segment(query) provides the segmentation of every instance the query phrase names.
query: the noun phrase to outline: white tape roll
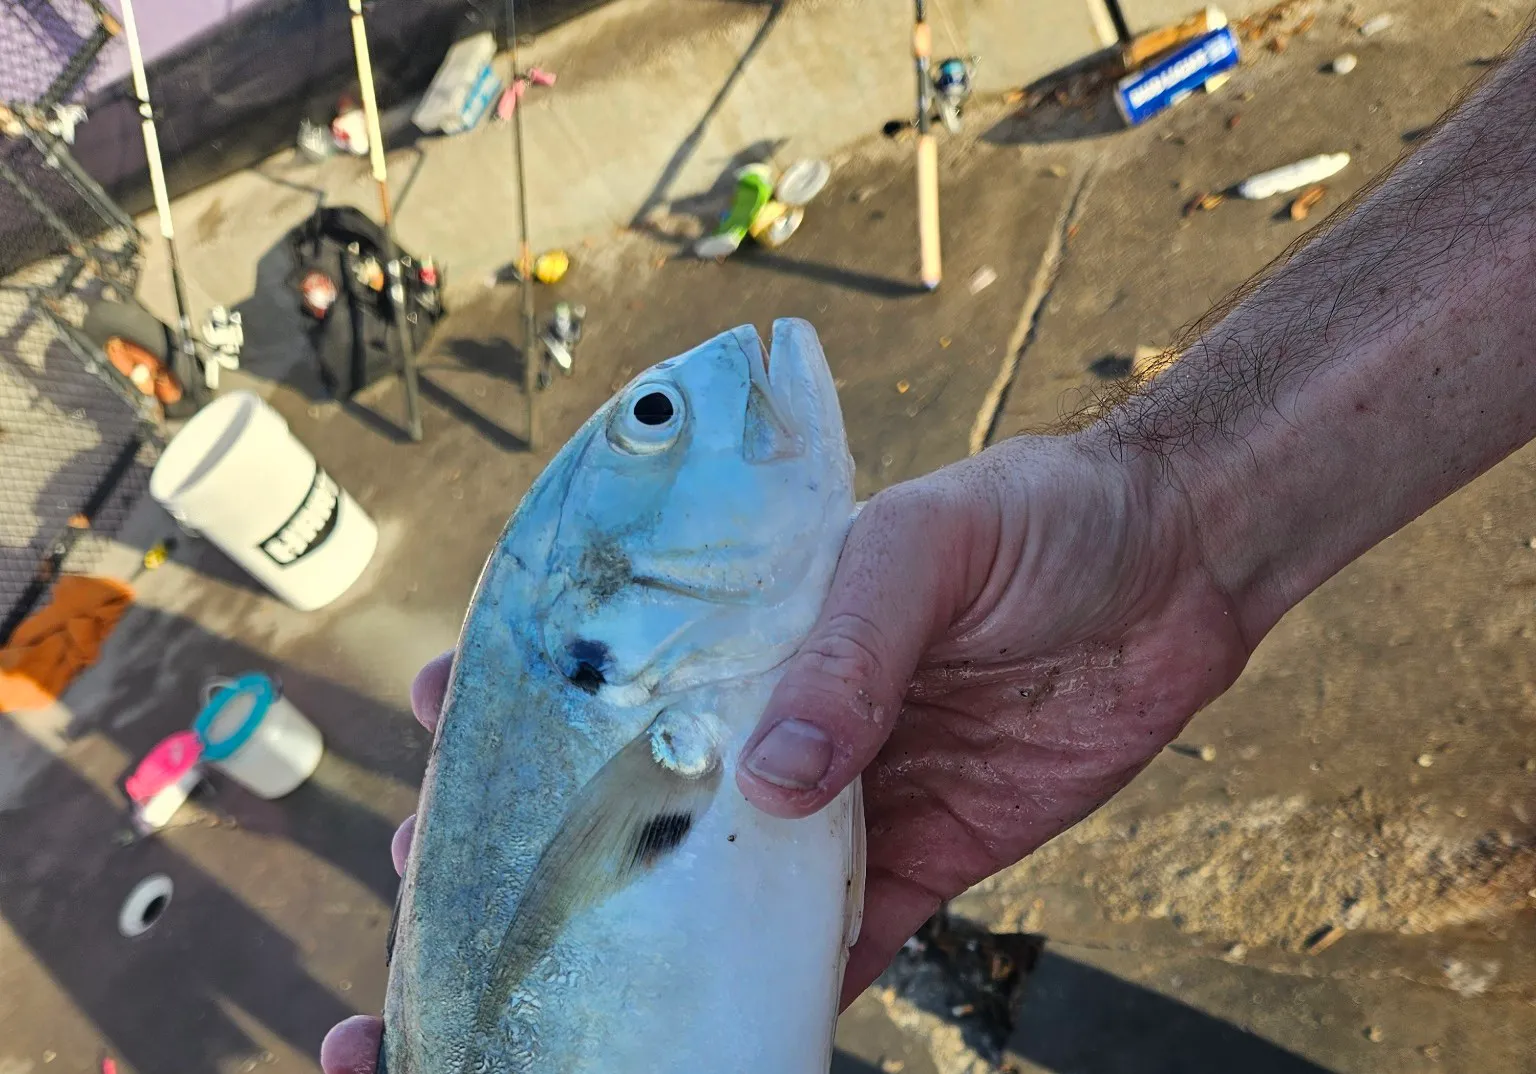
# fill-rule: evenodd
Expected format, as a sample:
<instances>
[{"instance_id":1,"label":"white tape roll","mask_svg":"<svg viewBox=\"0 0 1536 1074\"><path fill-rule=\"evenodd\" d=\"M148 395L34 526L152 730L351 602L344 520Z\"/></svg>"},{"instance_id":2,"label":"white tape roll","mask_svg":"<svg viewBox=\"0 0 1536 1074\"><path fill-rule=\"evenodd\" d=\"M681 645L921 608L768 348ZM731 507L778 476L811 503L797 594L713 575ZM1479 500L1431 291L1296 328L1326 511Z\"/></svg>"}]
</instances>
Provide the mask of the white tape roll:
<instances>
[{"instance_id":1,"label":"white tape roll","mask_svg":"<svg viewBox=\"0 0 1536 1074\"><path fill-rule=\"evenodd\" d=\"M131 938L144 934L158 921L169 904L173 893L173 883L166 874L155 874L141 881L130 893L123 903L119 913L118 925L121 935Z\"/></svg>"}]
</instances>

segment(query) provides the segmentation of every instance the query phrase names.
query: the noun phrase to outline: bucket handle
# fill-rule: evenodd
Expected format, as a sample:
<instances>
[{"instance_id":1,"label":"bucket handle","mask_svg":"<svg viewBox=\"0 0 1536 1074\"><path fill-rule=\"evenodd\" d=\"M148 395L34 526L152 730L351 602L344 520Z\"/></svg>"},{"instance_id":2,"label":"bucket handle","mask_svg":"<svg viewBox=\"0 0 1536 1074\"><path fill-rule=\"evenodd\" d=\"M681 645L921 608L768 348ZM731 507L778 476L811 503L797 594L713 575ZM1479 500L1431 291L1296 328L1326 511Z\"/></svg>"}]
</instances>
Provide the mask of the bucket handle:
<instances>
[{"instance_id":1,"label":"bucket handle","mask_svg":"<svg viewBox=\"0 0 1536 1074\"><path fill-rule=\"evenodd\" d=\"M264 710L253 710L244 723L229 736L216 742L210 741L209 735L215 719L213 699L218 690L236 687L241 681L218 677L213 677L206 681L203 690L204 701L202 710L194 722L193 730L204 743L203 758L210 763L218 763L242 748L264 716ZM241 679L260 679L270 693L269 704L281 697L281 683L275 677L259 672L249 672Z\"/></svg>"},{"instance_id":2,"label":"bucket handle","mask_svg":"<svg viewBox=\"0 0 1536 1074\"><path fill-rule=\"evenodd\" d=\"M211 701L214 694L220 689L232 687L236 680L221 676L215 676L207 679L202 688L200 697L201 703L201 708L206 708ZM276 674L262 673L272 683L274 700L283 696L283 689L281 680Z\"/></svg>"}]
</instances>

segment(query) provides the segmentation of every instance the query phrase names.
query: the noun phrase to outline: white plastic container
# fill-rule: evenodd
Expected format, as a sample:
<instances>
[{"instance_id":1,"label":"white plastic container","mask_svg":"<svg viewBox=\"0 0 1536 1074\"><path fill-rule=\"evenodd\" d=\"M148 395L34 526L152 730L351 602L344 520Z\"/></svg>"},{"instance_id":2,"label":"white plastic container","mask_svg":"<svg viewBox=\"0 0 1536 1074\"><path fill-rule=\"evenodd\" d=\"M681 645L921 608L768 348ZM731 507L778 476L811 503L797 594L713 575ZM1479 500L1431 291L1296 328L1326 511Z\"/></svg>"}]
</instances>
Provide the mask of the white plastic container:
<instances>
[{"instance_id":1,"label":"white plastic container","mask_svg":"<svg viewBox=\"0 0 1536 1074\"><path fill-rule=\"evenodd\" d=\"M1351 158L1347 152L1323 154L1277 168L1251 177L1240 183L1236 191L1241 198L1252 200L1260 200L1319 182L1337 173L1349 164Z\"/></svg>"},{"instance_id":2,"label":"white plastic container","mask_svg":"<svg viewBox=\"0 0 1536 1074\"><path fill-rule=\"evenodd\" d=\"M267 676L253 672L232 681L219 679L210 684L209 694L193 728L203 743L202 759L263 799L278 799L292 792L313 774L324 752L322 735L281 693L279 685Z\"/></svg>"},{"instance_id":3,"label":"white plastic container","mask_svg":"<svg viewBox=\"0 0 1536 1074\"><path fill-rule=\"evenodd\" d=\"M493 33L483 32L457 42L449 50L412 117L413 123L423 132L457 133L474 125L499 95L500 84L490 66L496 52Z\"/></svg>"},{"instance_id":4,"label":"white plastic container","mask_svg":"<svg viewBox=\"0 0 1536 1074\"><path fill-rule=\"evenodd\" d=\"M315 610L340 597L360 576L377 548L377 527L361 507L320 468L313 456L292 434L283 418L255 394L238 390L215 399L193 417L166 447L150 478L150 495L184 526L203 535L276 596L299 610Z\"/></svg>"}]
</instances>

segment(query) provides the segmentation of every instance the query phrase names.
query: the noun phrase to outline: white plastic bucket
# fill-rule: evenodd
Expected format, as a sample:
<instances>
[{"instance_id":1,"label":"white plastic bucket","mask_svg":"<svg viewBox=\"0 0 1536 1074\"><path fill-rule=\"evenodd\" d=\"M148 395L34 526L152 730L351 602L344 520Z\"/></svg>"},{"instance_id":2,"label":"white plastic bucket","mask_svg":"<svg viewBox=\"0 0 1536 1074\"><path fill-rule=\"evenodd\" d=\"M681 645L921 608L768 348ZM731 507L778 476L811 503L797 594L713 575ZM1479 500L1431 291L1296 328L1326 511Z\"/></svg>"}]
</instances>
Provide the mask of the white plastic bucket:
<instances>
[{"instance_id":1,"label":"white plastic bucket","mask_svg":"<svg viewBox=\"0 0 1536 1074\"><path fill-rule=\"evenodd\" d=\"M319 764L324 748L321 733L281 693L280 686L267 676L252 672L232 681L219 679L209 684L204 706L193 727L204 745L203 759L261 798L277 799L293 791L311 775Z\"/></svg>"},{"instance_id":2,"label":"white plastic bucket","mask_svg":"<svg viewBox=\"0 0 1536 1074\"><path fill-rule=\"evenodd\" d=\"M255 394L240 390L220 396L196 414L166 447L150 479L150 494L184 526L205 536L278 598L300 610L315 610L340 597L364 571L377 546L377 527L351 496L321 469L313 456L292 434L283 418Z\"/></svg>"}]
</instances>

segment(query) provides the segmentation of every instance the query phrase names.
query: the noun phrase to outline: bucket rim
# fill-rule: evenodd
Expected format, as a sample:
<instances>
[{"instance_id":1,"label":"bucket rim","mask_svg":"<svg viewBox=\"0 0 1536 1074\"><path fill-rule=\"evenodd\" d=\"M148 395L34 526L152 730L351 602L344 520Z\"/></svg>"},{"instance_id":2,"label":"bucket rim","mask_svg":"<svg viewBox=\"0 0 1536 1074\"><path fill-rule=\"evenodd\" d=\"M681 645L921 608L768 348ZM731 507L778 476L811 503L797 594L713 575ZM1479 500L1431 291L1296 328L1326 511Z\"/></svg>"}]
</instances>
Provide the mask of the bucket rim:
<instances>
[{"instance_id":1,"label":"bucket rim","mask_svg":"<svg viewBox=\"0 0 1536 1074\"><path fill-rule=\"evenodd\" d=\"M269 677L259 672L249 672L217 688L194 722L193 729L203 744L203 759L210 762L224 761L236 753L247 743L266 716L277 696L277 689ZM228 736L215 740L210 737L213 725L227 704L244 695L253 695L251 710L237 729Z\"/></svg>"},{"instance_id":2,"label":"bucket rim","mask_svg":"<svg viewBox=\"0 0 1536 1074\"><path fill-rule=\"evenodd\" d=\"M169 505L200 483L240 437L265 402L256 393L242 389L220 395L197 412L166 444L150 475L149 490L153 499L164 505Z\"/></svg>"}]
</instances>

